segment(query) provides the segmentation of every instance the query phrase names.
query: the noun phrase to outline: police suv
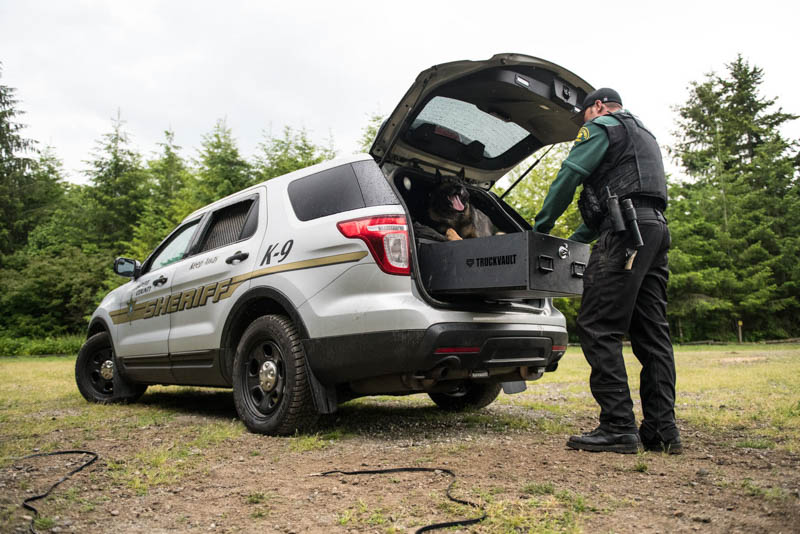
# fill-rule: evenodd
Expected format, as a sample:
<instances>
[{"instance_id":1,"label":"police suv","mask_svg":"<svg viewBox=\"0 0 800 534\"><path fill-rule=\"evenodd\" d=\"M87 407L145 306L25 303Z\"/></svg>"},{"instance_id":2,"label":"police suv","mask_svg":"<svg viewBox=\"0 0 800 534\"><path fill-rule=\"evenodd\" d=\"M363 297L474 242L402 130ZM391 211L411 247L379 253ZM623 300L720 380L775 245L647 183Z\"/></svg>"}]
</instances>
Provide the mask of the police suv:
<instances>
[{"instance_id":1,"label":"police suv","mask_svg":"<svg viewBox=\"0 0 800 534\"><path fill-rule=\"evenodd\" d=\"M285 435L311 426L318 415L335 411L338 404L361 395L426 393L441 409L458 410L487 406L504 388L507 393L523 391L526 382L555 369L566 348L567 334L563 315L552 306L548 291L493 292L493 282L448 292L431 291L420 268L419 249L432 245L416 235L430 192L444 177L456 177L466 183L472 205L487 215L501 235L466 241L481 242L481 255L492 258L492 240L531 233L529 223L489 190L493 183L541 146L573 139L579 128L570 120L575 106L593 88L576 75L550 62L524 55L499 54L486 61L460 61L438 65L422 72L382 127L369 153L330 161L260 183L191 213L143 262L118 257L113 270L132 280L108 294L91 317L88 336L76 360L76 382L83 397L94 402L134 401L152 384L175 384L232 388L237 412L251 432ZM466 261L471 268L506 269L508 261ZM438 268L429 258L427 270Z\"/></svg>"}]
</instances>

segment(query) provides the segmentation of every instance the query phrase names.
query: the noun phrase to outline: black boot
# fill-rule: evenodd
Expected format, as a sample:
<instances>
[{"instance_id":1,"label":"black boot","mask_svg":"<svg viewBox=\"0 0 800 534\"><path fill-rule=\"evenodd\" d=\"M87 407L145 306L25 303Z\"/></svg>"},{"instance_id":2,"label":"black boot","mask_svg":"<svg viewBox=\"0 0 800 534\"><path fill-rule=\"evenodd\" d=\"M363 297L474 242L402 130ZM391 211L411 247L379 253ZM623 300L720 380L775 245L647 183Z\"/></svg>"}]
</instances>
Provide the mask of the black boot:
<instances>
[{"instance_id":1,"label":"black boot","mask_svg":"<svg viewBox=\"0 0 800 534\"><path fill-rule=\"evenodd\" d=\"M664 439L658 434L652 437L647 437L643 434L640 434L642 446L649 451L660 452L668 454L682 454L682 442L680 436L678 435L668 439Z\"/></svg>"},{"instance_id":2,"label":"black boot","mask_svg":"<svg viewBox=\"0 0 800 534\"><path fill-rule=\"evenodd\" d=\"M637 433L614 433L606 431L598 427L593 431L577 436L571 436L567 443L568 447L575 449L597 452L613 452L625 454L637 453L639 448L639 438Z\"/></svg>"}]
</instances>

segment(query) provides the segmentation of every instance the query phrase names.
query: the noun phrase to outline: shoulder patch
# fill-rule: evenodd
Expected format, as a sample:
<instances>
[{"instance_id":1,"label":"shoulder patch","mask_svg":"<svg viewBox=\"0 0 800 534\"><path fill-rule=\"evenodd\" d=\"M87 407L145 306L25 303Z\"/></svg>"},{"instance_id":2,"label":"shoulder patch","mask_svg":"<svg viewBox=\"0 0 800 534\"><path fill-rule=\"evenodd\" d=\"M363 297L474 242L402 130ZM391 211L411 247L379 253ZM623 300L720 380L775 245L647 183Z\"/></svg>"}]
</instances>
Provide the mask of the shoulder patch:
<instances>
[{"instance_id":1,"label":"shoulder patch","mask_svg":"<svg viewBox=\"0 0 800 534\"><path fill-rule=\"evenodd\" d=\"M584 126L580 130L575 140L576 144L586 140L590 138L590 133L588 128Z\"/></svg>"}]
</instances>

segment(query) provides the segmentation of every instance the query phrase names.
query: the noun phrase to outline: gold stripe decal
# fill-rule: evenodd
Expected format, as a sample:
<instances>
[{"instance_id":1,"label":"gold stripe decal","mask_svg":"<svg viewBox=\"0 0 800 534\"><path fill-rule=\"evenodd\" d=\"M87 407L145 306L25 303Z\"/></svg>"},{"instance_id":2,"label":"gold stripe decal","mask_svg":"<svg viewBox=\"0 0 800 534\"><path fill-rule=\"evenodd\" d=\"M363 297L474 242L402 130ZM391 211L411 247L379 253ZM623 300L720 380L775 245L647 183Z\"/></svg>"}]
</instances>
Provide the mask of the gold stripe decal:
<instances>
[{"instance_id":1,"label":"gold stripe decal","mask_svg":"<svg viewBox=\"0 0 800 534\"><path fill-rule=\"evenodd\" d=\"M257 270L245 275L241 275L233 278L233 283L238 283L275 273L293 270L297 270L334 264L359 261L368 254L365 250L360 252L350 253L294 262L282 265L275 266Z\"/></svg>"},{"instance_id":2,"label":"gold stripe decal","mask_svg":"<svg viewBox=\"0 0 800 534\"><path fill-rule=\"evenodd\" d=\"M240 275L223 280L143 302L136 302L132 299L127 307L110 312L110 317L115 325L177 312L204 306L210 301L214 303L229 298L237 288L247 281L277 273L359 261L369 254L365 251L361 251L289 263L256 270L246 274Z\"/></svg>"}]
</instances>

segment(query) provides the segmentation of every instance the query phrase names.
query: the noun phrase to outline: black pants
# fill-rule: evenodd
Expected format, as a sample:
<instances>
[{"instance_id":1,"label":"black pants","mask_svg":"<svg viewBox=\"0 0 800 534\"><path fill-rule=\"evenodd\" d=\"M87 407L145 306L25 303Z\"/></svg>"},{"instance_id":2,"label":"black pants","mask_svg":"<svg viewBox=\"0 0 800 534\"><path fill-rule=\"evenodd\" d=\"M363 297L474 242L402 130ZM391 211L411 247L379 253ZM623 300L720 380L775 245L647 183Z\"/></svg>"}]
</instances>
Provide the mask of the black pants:
<instances>
[{"instance_id":1,"label":"black pants","mask_svg":"<svg viewBox=\"0 0 800 534\"><path fill-rule=\"evenodd\" d=\"M619 433L631 433L637 430L622 352L622 335L629 333L633 352L641 364L640 393L644 418L641 427L642 436L647 440L657 436L667 440L678 435L674 413L675 391L675 366L666 313L668 269L667 257L670 241L666 220L660 212L650 209L637 209L644 246L640 248L630 270L625 269L627 249L634 249L629 233L616 234L611 230L603 231L592 250L584 276L584 291L577 324L583 352L591 368L590 385L593 396L601 407L600 428Z\"/></svg>"}]
</instances>

